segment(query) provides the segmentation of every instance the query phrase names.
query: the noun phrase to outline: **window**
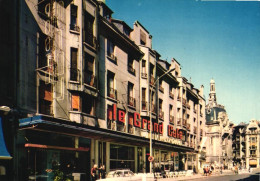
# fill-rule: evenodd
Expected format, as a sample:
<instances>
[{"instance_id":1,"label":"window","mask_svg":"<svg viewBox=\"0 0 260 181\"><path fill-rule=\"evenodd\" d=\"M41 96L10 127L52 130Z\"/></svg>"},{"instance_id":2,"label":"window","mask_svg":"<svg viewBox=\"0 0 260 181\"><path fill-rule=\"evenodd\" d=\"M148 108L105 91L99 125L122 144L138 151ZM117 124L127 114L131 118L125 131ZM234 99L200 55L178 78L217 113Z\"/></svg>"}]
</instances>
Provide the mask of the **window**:
<instances>
[{"instance_id":1,"label":"window","mask_svg":"<svg viewBox=\"0 0 260 181\"><path fill-rule=\"evenodd\" d=\"M84 75L84 83L87 84L91 86L95 86L95 85L94 82L95 84L94 68L94 57L92 56L87 53L85 53L85 60Z\"/></svg>"},{"instance_id":2,"label":"window","mask_svg":"<svg viewBox=\"0 0 260 181\"><path fill-rule=\"evenodd\" d=\"M146 45L146 35L141 29L140 31L140 44L142 45Z\"/></svg>"},{"instance_id":3,"label":"window","mask_svg":"<svg viewBox=\"0 0 260 181\"><path fill-rule=\"evenodd\" d=\"M164 113L162 108L163 102L163 100L161 99L159 99L159 118L163 119L164 117Z\"/></svg>"},{"instance_id":4,"label":"window","mask_svg":"<svg viewBox=\"0 0 260 181\"><path fill-rule=\"evenodd\" d=\"M146 67L146 60L142 60L142 70L141 74L142 78L147 78Z\"/></svg>"},{"instance_id":5,"label":"window","mask_svg":"<svg viewBox=\"0 0 260 181\"><path fill-rule=\"evenodd\" d=\"M74 81L78 81L78 75L79 73L77 67L77 57L78 49L74 48L71 48L71 63L70 76L70 80Z\"/></svg>"},{"instance_id":6,"label":"window","mask_svg":"<svg viewBox=\"0 0 260 181\"><path fill-rule=\"evenodd\" d=\"M146 97L146 88L142 88L142 110L147 110L147 106Z\"/></svg>"},{"instance_id":7,"label":"window","mask_svg":"<svg viewBox=\"0 0 260 181\"><path fill-rule=\"evenodd\" d=\"M154 113L156 113L155 98L155 93L156 92L152 91L151 100L151 111Z\"/></svg>"},{"instance_id":8,"label":"window","mask_svg":"<svg viewBox=\"0 0 260 181\"><path fill-rule=\"evenodd\" d=\"M78 93L72 93L71 96L71 109L74 111L80 111L80 97Z\"/></svg>"},{"instance_id":9,"label":"window","mask_svg":"<svg viewBox=\"0 0 260 181\"><path fill-rule=\"evenodd\" d=\"M136 105L134 104L136 104L134 96L134 84L133 84L129 82L128 83L128 105L133 106L135 107Z\"/></svg>"},{"instance_id":10,"label":"window","mask_svg":"<svg viewBox=\"0 0 260 181\"><path fill-rule=\"evenodd\" d=\"M169 117L170 123L174 124L174 117L173 114L174 116L173 109L173 105L170 105L169 108Z\"/></svg>"},{"instance_id":11,"label":"window","mask_svg":"<svg viewBox=\"0 0 260 181\"><path fill-rule=\"evenodd\" d=\"M172 86L169 86L169 94L170 98L174 99L174 95L173 90L174 90Z\"/></svg>"},{"instance_id":12,"label":"window","mask_svg":"<svg viewBox=\"0 0 260 181\"><path fill-rule=\"evenodd\" d=\"M150 63L150 84L153 85L155 81L154 72L154 65Z\"/></svg>"},{"instance_id":13,"label":"window","mask_svg":"<svg viewBox=\"0 0 260 181\"><path fill-rule=\"evenodd\" d=\"M115 55L114 53L115 45L113 44L114 43L109 40L107 40L107 55L113 59L114 59Z\"/></svg>"},{"instance_id":14,"label":"window","mask_svg":"<svg viewBox=\"0 0 260 181\"><path fill-rule=\"evenodd\" d=\"M95 115L95 98L92 96L88 94L86 94L82 96L82 112L93 116Z\"/></svg>"},{"instance_id":15,"label":"window","mask_svg":"<svg viewBox=\"0 0 260 181\"><path fill-rule=\"evenodd\" d=\"M135 75L134 62L133 58L129 57L128 58L128 70L131 74Z\"/></svg>"},{"instance_id":16,"label":"window","mask_svg":"<svg viewBox=\"0 0 260 181\"><path fill-rule=\"evenodd\" d=\"M159 90L163 93L164 93L164 89L162 85L162 80L159 80Z\"/></svg>"},{"instance_id":17,"label":"window","mask_svg":"<svg viewBox=\"0 0 260 181\"><path fill-rule=\"evenodd\" d=\"M109 71L108 70L107 79L107 92L109 97L115 99L117 98L117 92L114 86L114 80L115 74Z\"/></svg>"},{"instance_id":18,"label":"window","mask_svg":"<svg viewBox=\"0 0 260 181\"><path fill-rule=\"evenodd\" d=\"M74 31L78 31L79 33L79 26L77 26L77 11L78 7L74 5L69 6L71 7L71 17L70 21L71 19L70 25L70 29Z\"/></svg>"},{"instance_id":19,"label":"window","mask_svg":"<svg viewBox=\"0 0 260 181\"><path fill-rule=\"evenodd\" d=\"M93 26L94 24L94 17L92 15L85 11L85 34L84 32L85 36L85 42L93 47L96 47L96 38L94 36Z\"/></svg>"},{"instance_id":20,"label":"window","mask_svg":"<svg viewBox=\"0 0 260 181\"><path fill-rule=\"evenodd\" d=\"M40 106L39 104L40 113L50 115L52 114L52 105L53 99L52 88L51 84L45 84L45 82L41 81L40 80L39 93L39 102Z\"/></svg>"}]
</instances>

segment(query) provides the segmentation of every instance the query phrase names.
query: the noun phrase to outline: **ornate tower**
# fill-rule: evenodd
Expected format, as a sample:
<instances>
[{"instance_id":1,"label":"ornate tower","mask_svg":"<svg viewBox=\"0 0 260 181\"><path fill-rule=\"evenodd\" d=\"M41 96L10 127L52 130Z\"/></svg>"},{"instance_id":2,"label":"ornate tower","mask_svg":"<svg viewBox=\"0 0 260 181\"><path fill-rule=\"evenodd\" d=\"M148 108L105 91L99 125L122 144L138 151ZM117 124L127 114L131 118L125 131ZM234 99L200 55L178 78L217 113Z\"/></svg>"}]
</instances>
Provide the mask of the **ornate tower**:
<instances>
[{"instance_id":1,"label":"ornate tower","mask_svg":"<svg viewBox=\"0 0 260 181\"><path fill-rule=\"evenodd\" d=\"M212 78L210 82L210 87L209 100L209 104L212 105L217 105L216 93L215 88L215 82Z\"/></svg>"}]
</instances>

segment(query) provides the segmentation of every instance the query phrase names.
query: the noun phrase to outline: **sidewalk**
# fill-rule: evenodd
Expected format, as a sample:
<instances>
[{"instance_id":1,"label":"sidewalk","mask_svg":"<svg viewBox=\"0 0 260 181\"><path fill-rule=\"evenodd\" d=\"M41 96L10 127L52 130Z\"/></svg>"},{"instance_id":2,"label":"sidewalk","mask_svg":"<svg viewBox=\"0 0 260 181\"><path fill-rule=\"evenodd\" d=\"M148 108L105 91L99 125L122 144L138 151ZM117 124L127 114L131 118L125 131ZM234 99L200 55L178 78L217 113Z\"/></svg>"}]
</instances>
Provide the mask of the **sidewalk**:
<instances>
[{"instance_id":1,"label":"sidewalk","mask_svg":"<svg viewBox=\"0 0 260 181\"><path fill-rule=\"evenodd\" d=\"M196 174L188 176L177 177L169 178L162 178L156 180L158 181L164 181L179 180L189 180L201 178L211 177L218 176L233 175L234 173L234 172L230 170L227 170L222 173L223 174L217 173L212 173L211 176L205 176L202 174Z\"/></svg>"}]
</instances>

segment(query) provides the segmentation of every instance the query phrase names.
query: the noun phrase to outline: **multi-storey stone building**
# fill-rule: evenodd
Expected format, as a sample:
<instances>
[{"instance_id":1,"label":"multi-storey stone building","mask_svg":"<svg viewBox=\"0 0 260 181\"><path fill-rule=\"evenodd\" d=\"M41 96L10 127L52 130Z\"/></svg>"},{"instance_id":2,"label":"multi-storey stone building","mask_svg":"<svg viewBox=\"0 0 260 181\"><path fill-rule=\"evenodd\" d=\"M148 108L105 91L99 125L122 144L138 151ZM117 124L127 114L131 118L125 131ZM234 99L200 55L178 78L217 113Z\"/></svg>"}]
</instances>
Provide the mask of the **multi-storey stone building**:
<instances>
[{"instance_id":1,"label":"multi-storey stone building","mask_svg":"<svg viewBox=\"0 0 260 181\"><path fill-rule=\"evenodd\" d=\"M13 61L14 68L5 60L3 64L11 76L7 79L14 90L7 92L2 87L7 81L1 78L1 91L6 96L2 96L0 102L6 145L12 158L6 162L1 162L7 169L7 180L31 180L42 177L51 180L58 174L63 174L63 179L79 175L83 179L88 179L90 175L90 168L95 164L106 166L106 171L116 168L129 168L135 172L149 172L151 166L155 169L178 170L200 168L200 157L202 137L206 134L203 130L205 123L205 101L203 97L203 86L198 91L186 78L181 76L180 64L174 59L170 63L160 59L160 54L152 48L152 35L136 20L133 29L124 22L112 18L112 11L103 1L89 0L60 1L48 0L22 0L17 4L13 2L13 6L18 18L17 22L18 26L13 33L18 46L11 49L16 50L13 56L6 55L7 60ZM148 159L149 155L154 157L154 164L150 165ZM150 147L150 131L152 131L152 151ZM174 68L173 72L163 75L168 71Z\"/></svg>"},{"instance_id":2,"label":"multi-storey stone building","mask_svg":"<svg viewBox=\"0 0 260 181\"><path fill-rule=\"evenodd\" d=\"M233 164L243 168L258 168L260 167L259 154L260 153L259 148L259 121L255 120L251 120L248 124L242 123L234 127L233 134L232 142L233 154Z\"/></svg>"},{"instance_id":3,"label":"multi-storey stone building","mask_svg":"<svg viewBox=\"0 0 260 181\"><path fill-rule=\"evenodd\" d=\"M217 104L216 92L215 87L215 81L212 79L210 82L210 86L209 101L206 107L206 143L205 141L206 149L206 163L214 165L218 167L223 166L227 168L228 167L232 167L232 131L233 123L229 121L228 116L224 107L223 105Z\"/></svg>"}]
</instances>

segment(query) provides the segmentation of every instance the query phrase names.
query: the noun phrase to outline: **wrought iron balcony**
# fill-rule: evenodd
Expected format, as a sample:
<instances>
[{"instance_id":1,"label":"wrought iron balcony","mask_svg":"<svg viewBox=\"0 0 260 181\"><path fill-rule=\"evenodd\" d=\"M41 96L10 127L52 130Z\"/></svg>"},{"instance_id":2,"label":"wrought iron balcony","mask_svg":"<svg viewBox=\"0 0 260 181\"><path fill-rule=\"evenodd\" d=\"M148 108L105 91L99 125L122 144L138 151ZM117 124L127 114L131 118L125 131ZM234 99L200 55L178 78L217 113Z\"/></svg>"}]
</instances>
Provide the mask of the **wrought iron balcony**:
<instances>
[{"instance_id":1,"label":"wrought iron balcony","mask_svg":"<svg viewBox=\"0 0 260 181\"><path fill-rule=\"evenodd\" d=\"M85 43L86 43L93 47L93 48L97 48L97 39L96 38L93 34L86 31L85 36Z\"/></svg>"},{"instance_id":2,"label":"wrought iron balcony","mask_svg":"<svg viewBox=\"0 0 260 181\"><path fill-rule=\"evenodd\" d=\"M108 93L108 95L110 98L117 99L117 90L113 88L109 88Z\"/></svg>"},{"instance_id":3,"label":"wrought iron balcony","mask_svg":"<svg viewBox=\"0 0 260 181\"><path fill-rule=\"evenodd\" d=\"M189 131L190 131L190 123L187 123L186 129Z\"/></svg>"},{"instance_id":4,"label":"wrought iron balcony","mask_svg":"<svg viewBox=\"0 0 260 181\"><path fill-rule=\"evenodd\" d=\"M133 106L131 107L136 107L136 102L135 98L134 98L130 96L128 98L128 105Z\"/></svg>"},{"instance_id":5,"label":"wrought iron balcony","mask_svg":"<svg viewBox=\"0 0 260 181\"><path fill-rule=\"evenodd\" d=\"M128 65L128 70L131 74L135 75L135 69L130 65Z\"/></svg>"},{"instance_id":6,"label":"wrought iron balcony","mask_svg":"<svg viewBox=\"0 0 260 181\"><path fill-rule=\"evenodd\" d=\"M146 79L147 77L147 73L143 72L141 73L141 77Z\"/></svg>"},{"instance_id":7,"label":"wrought iron balcony","mask_svg":"<svg viewBox=\"0 0 260 181\"><path fill-rule=\"evenodd\" d=\"M80 27L75 24L70 24L70 30L78 32L80 32Z\"/></svg>"},{"instance_id":8,"label":"wrought iron balcony","mask_svg":"<svg viewBox=\"0 0 260 181\"><path fill-rule=\"evenodd\" d=\"M173 124L174 124L174 116L170 115L169 118L170 123Z\"/></svg>"},{"instance_id":9,"label":"wrought iron balcony","mask_svg":"<svg viewBox=\"0 0 260 181\"><path fill-rule=\"evenodd\" d=\"M160 119L164 119L164 113L160 108L159 113L159 117Z\"/></svg>"},{"instance_id":10,"label":"wrought iron balcony","mask_svg":"<svg viewBox=\"0 0 260 181\"><path fill-rule=\"evenodd\" d=\"M84 76L84 83L93 87L97 86L96 85L96 80L95 82L96 78L95 80L96 77L92 74L86 73L85 71Z\"/></svg>"},{"instance_id":11,"label":"wrought iron balcony","mask_svg":"<svg viewBox=\"0 0 260 181\"><path fill-rule=\"evenodd\" d=\"M178 118L177 121L177 126L180 126L181 124L182 119L180 118Z\"/></svg>"},{"instance_id":12,"label":"wrought iron balcony","mask_svg":"<svg viewBox=\"0 0 260 181\"><path fill-rule=\"evenodd\" d=\"M146 101L142 101L142 110L146 110L147 111L148 110L148 106L146 105L148 105Z\"/></svg>"},{"instance_id":13,"label":"wrought iron balcony","mask_svg":"<svg viewBox=\"0 0 260 181\"><path fill-rule=\"evenodd\" d=\"M70 80L73 81L79 81L79 77L80 73L79 69L74 68L70 68Z\"/></svg>"},{"instance_id":14,"label":"wrought iron balcony","mask_svg":"<svg viewBox=\"0 0 260 181\"><path fill-rule=\"evenodd\" d=\"M155 104L152 103L151 105L151 109L152 113L156 114L156 108Z\"/></svg>"},{"instance_id":15,"label":"wrought iron balcony","mask_svg":"<svg viewBox=\"0 0 260 181\"><path fill-rule=\"evenodd\" d=\"M195 134L197 134L197 127L194 127L193 132Z\"/></svg>"},{"instance_id":16,"label":"wrought iron balcony","mask_svg":"<svg viewBox=\"0 0 260 181\"><path fill-rule=\"evenodd\" d=\"M154 79L153 75L150 75L150 84L153 85L155 81L155 77Z\"/></svg>"}]
</instances>

